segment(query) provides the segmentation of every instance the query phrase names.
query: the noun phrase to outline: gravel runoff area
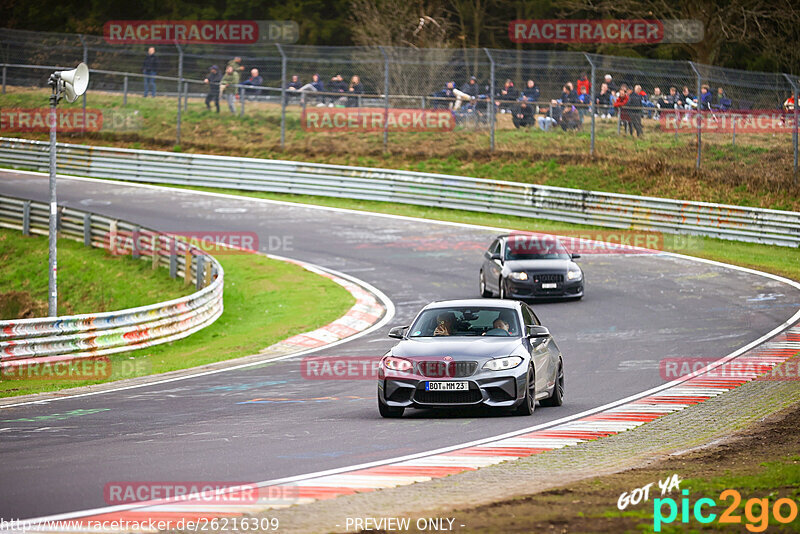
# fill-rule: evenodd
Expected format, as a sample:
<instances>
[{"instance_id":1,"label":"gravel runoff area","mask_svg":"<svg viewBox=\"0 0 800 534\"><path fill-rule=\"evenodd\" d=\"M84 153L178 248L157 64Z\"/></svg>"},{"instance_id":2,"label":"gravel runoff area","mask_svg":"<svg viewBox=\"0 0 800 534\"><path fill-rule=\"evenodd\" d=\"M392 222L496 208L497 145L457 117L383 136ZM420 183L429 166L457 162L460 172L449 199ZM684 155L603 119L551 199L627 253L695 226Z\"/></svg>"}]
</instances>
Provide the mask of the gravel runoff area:
<instances>
[{"instance_id":1,"label":"gravel runoff area","mask_svg":"<svg viewBox=\"0 0 800 534\"><path fill-rule=\"evenodd\" d=\"M632 430L608 437L426 482L266 511L261 516L279 519L281 532L323 533L349 531L347 519L364 518L388 518L411 517L413 526L417 518L455 518L452 528L454 532L492 531L492 524L470 525L465 518L480 510L491 510L492 504L505 500L544 492L587 479L651 465L675 454L726 442L735 433L750 426L750 431L770 416L800 403L800 380L769 381L756 379L724 394L678 412L667 415ZM619 494L609 491L607 507L615 508ZM577 502L573 506L574 512L591 512ZM697 476L695 472L680 472L682 479ZM578 530L559 528L558 532L587 531L585 527ZM629 519L629 527L633 528L637 521ZM530 522L521 525L523 531L530 527Z\"/></svg>"}]
</instances>

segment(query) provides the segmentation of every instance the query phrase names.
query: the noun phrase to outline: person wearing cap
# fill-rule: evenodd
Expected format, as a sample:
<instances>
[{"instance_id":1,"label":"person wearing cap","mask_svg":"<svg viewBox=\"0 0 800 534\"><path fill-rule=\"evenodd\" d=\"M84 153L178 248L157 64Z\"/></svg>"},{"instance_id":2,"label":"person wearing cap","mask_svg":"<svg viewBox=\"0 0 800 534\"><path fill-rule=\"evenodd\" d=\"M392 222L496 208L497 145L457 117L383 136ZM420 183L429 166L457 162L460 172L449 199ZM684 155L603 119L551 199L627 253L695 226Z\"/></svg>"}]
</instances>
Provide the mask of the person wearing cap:
<instances>
[{"instance_id":1,"label":"person wearing cap","mask_svg":"<svg viewBox=\"0 0 800 534\"><path fill-rule=\"evenodd\" d=\"M204 84L208 84L208 92L205 100L205 104L208 110L211 110L210 102L214 102L216 108L216 112L219 113L220 109L219 99L220 91L219 86L222 76L217 65L212 65L209 70L204 80Z\"/></svg>"},{"instance_id":2,"label":"person wearing cap","mask_svg":"<svg viewBox=\"0 0 800 534\"><path fill-rule=\"evenodd\" d=\"M235 114L235 109L234 105L235 97L238 91L237 86L239 82L239 74L232 65L228 64L226 67L225 73L220 81L220 91L225 97L231 112Z\"/></svg>"}]
</instances>

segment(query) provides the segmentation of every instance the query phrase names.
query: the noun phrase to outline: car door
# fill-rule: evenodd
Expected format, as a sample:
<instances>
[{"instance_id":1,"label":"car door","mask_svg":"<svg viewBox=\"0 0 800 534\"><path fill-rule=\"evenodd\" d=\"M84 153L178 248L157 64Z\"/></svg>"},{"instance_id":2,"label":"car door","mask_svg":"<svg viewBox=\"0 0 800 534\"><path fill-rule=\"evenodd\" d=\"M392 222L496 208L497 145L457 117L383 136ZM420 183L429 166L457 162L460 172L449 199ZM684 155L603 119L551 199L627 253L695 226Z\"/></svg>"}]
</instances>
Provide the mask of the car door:
<instances>
[{"instance_id":1,"label":"car door","mask_svg":"<svg viewBox=\"0 0 800 534\"><path fill-rule=\"evenodd\" d=\"M552 351L552 335L545 338L531 338L529 341L529 348L536 375L537 389L537 394L546 391L554 382L553 374ZM538 318L527 304L521 303L523 319L525 323L525 332L531 326L541 325Z\"/></svg>"},{"instance_id":2,"label":"car door","mask_svg":"<svg viewBox=\"0 0 800 534\"><path fill-rule=\"evenodd\" d=\"M484 263L483 265L484 277L487 288L498 293L499 289L498 281L502 270L502 263L498 260L493 260L492 257L495 254L501 254L502 248L502 241L500 238L496 238L492 243L489 248L484 254Z\"/></svg>"}]
</instances>

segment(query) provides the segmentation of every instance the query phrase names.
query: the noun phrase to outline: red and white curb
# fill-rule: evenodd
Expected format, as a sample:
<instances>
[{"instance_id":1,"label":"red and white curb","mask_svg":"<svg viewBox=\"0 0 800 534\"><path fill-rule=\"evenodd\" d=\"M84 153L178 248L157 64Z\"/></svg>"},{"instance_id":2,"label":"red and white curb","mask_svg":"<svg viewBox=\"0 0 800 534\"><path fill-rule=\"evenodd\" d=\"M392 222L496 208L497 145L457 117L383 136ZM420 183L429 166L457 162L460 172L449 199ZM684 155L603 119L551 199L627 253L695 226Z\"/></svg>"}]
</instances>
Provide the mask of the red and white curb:
<instances>
[{"instance_id":1,"label":"red and white curb","mask_svg":"<svg viewBox=\"0 0 800 534\"><path fill-rule=\"evenodd\" d=\"M229 517L241 517L270 510L348 495L423 482L598 439L635 428L655 419L700 403L756 379L800 352L800 322L764 343L719 360L696 372L613 406L585 415L534 430L528 429L464 446L392 460L277 481L258 483L258 498L245 504L208 503L208 499L160 500L36 519L40 526L27 525L27 532L73 531L78 532L110 531L90 525L127 522L145 525L151 520L169 521L174 525L180 522ZM738 371L735 376L722 376L711 371L731 362L744 365L746 371ZM71 524L52 525L43 522L68 520ZM142 526L138 531L156 531Z\"/></svg>"}]
</instances>

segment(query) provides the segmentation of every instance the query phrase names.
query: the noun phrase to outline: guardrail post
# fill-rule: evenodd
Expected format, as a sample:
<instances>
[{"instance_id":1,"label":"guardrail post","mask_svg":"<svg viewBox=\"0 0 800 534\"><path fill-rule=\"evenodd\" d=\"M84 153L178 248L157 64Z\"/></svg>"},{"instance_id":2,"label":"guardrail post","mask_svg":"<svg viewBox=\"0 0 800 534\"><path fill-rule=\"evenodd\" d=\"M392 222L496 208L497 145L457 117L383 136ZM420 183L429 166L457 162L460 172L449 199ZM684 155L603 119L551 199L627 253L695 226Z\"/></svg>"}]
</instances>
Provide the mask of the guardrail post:
<instances>
[{"instance_id":1,"label":"guardrail post","mask_svg":"<svg viewBox=\"0 0 800 534\"><path fill-rule=\"evenodd\" d=\"M184 285L188 286L191 282L192 275L191 275L193 259L193 256L190 250L187 249L184 254Z\"/></svg>"},{"instance_id":2,"label":"guardrail post","mask_svg":"<svg viewBox=\"0 0 800 534\"><path fill-rule=\"evenodd\" d=\"M177 277L177 242L174 237L169 239L169 251L170 263L169 265L170 277L174 279Z\"/></svg>"},{"instance_id":3,"label":"guardrail post","mask_svg":"<svg viewBox=\"0 0 800 534\"><path fill-rule=\"evenodd\" d=\"M92 247L92 240L91 227L92 213L84 213L83 220L83 232L84 246L88 247Z\"/></svg>"},{"instance_id":4,"label":"guardrail post","mask_svg":"<svg viewBox=\"0 0 800 534\"><path fill-rule=\"evenodd\" d=\"M160 236L153 234L151 237L151 243L150 241L151 249L151 266L152 270L157 270L159 263L159 250Z\"/></svg>"},{"instance_id":5,"label":"guardrail post","mask_svg":"<svg viewBox=\"0 0 800 534\"><path fill-rule=\"evenodd\" d=\"M594 156L595 146L595 125L596 123L595 118L596 112L595 108L596 98L596 68L594 63L588 54L584 53L585 58L591 67L591 91L589 112L591 119L590 146L590 156Z\"/></svg>"},{"instance_id":6,"label":"guardrail post","mask_svg":"<svg viewBox=\"0 0 800 534\"><path fill-rule=\"evenodd\" d=\"M87 92L84 92L82 96L82 116L83 114L81 129L82 133L84 131L84 127L86 123L86 112L87 96ZM81 42L83 50L83 63L88 64L88 47L85 40L85 36L83 34L79 34L79 38Z\"/></svg>"},{"instance_id":7,"label":"guardrail post","mask_svg":"<svg viewBox=\"0 0 800 534\"><path fill-rule=\"evenodd\" d=\"M182 108L181 103L181 90L183 74L183 50L176 40L175 46L179 54L178 66L177 99L177 109L176 132L176 145L180 145L181 141L181 112Z\"/></svg>"},{"instance_id":8,"label":"guardrail post","mask_svg":"<svg viewBox=\"0 0 800 534\"><path fill-rule=\"evenodd\" d=\"M798 183L798 115L799 111L798 109L800 102L798 102L798 85L794 83L790 76L784 73L784 77L788 80L793 90L794 104L794 117L793 140L794 157L793 164L793 182L796 186Z\"/></svg>"},{"instance_id":9,"label":"guardrail post","mask_svg":"<svg viewBox=\"0 0 800 534\"><path fill-rule=\"evenodd\" d=\"M30 219L31 201L25 201L23 204L23 211L22 232L24 236L30 236Z\"/></svg>"},{"instance_id":10,"label":"guardrail post","mask_svg":"<svg viewBox=\"0 0 800 534\"><path fill-rule=\"evenodd\" d=\"M281 122L280 143L281 149L285 149L286 98L286 89L287 67L287 59L282 47L280 44L275 44L281 56Z\"/></svg>"},{"instance_id":11,"label":"guardrail post","mask_svg":"<svg viewBox=\"0 0 800 534\"><path fill-rule=\"evenodd\" d=\"M139 259L141 255L141 252L139 248L140 228L138 225L135 225L131 235L132 241L132 259Z\"/></svg>"},{"instance_id":12,"label":"guardrail post","mask_svg":"<svg viewBox=\"0 0 800 534\"><path fill-rule=\"evenodd\" d=\"M212 278L212 263L208 261L205 265L203 280L203 287L207 287L210 283Z\"/></svg>"},{"instance_id":13,"label":"guardrail post","mask_svg":"<svg viewBox=\"0 0 800 534\"><path fill-rule=\"evenodd\" d=\"M6 94L6 90L7 72L7 67L5 64L2 69L2 94Z\"/></svg>"},{"instance_id":14,"label":"guardrail post","mask_svg":"<svg viewBox=\"0 0 800 534\"><path fill-rule=\"evenodd\" d=\"M200 275L205 271L205 258L202 254L197 256L197 262L195 286L196 290L200 290L203 286L203 282L204 278Z\"/></svg>"},{"instance_id":15,"label":"guardrail post","mask_svg":"<svg viewBox=\"0 0 800 534\"><path fill-rule=\"evenodd\" d=\"M483 48L490 62L490 79L489 102L490 135L490 151L494 153L495 147L495 105L494 101L495 81L495 62L488 48Z\"/></svg>"},{"instance_id":16,"label":"guardrail post","mask_svg":"<svg viewBox=\"0 0 800 534\"><path fill-rule=\"evenodd\" d=\"M389 113L389 61L388 56L382 46L378 46L384 58L384 117L383 146L384 152L388 152L388 131L389 125L388 121Z\"/></svg>"},{"instance_id":17,"label":"guardrail post","mask_svg":"<svg viewBox=\"0 0 800 534\"><path fill-rule=\"evenodd\" d=\"M702 121L700 99L701 101L701 76L699 72L695 67L694 62L690 61L688 62L695 73L697 77L697 88L695 104L697 115L697 155L695 169L699 170L701 165L702 141L701 127Z\"/></svg>"},{"instance_id":18,"label":"guardrail post","mask_svg":"<svg viewBox=\"0 0 800 534\"><path fill-rule=\"evenodd\" d=\"M241 118L244 114L245 110L245 91L243 87L239 87L240 105L240 116Z\"/></svg>"},{"instance_id":19,"label":"guardrail post","mask_svg":"<svg viewBox=\"0 0 800 534\"><path fill-rule=\"evenodd\" d=\"M125 75L123 81L123 107L127 106L128 90L128 77L129 76Z\"/></svg>"}]
</instances>

